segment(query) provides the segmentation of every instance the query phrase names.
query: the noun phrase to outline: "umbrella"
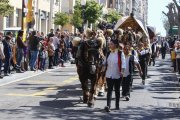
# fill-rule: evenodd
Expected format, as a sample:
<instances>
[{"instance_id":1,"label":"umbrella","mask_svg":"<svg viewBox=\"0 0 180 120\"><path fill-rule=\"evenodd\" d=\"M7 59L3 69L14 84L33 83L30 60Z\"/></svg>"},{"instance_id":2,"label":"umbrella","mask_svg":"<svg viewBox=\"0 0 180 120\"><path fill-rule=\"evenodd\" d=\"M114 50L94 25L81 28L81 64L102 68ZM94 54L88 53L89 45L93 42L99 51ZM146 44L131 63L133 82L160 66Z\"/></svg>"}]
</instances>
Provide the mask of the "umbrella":
<instances>
[{"instance_id":1,"label":"umbrella","mask_svg":"<svg viewBox=\"0 0 180 120\"><path fill-rule=\"evenodd\" d=\"M117 24L115 25L114 30L118 30L116 29L120 28L125 30L129 27L131 27L133 30L142 32L148 37L149 36L146 29L141 21L133 17L133 15L129 16L123 17L122 18L118 20Z\"/></svg>"}]
</instances>

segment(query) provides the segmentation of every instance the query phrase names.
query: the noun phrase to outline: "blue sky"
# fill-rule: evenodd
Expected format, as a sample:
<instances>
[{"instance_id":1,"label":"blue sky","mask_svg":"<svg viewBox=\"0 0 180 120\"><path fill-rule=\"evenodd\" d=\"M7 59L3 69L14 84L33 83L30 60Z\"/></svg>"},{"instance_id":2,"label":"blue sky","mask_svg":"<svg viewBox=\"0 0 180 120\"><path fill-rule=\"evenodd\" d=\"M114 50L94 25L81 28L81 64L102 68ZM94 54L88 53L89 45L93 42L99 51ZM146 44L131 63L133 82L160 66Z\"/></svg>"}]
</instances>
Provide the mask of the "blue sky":
<instances>
[{"instance_id":1,"label":"blue sky","mask_svg":"<svg viewBox=\"0 0 180 120\"><path fill-rule=\"evenodd\" d=\"M166 7L165 6L169 4L167 3L169 3L173 0L147 0L149 1L148 5L149 3L148 14L148 24L151 26L155 26L158 33L159 31L161 34L161 35L165 36L166 33L163 26L162 19L162 15L163 17L162 11L168 12L166 11L168 11Z\"/></svg>"}]
</instances>

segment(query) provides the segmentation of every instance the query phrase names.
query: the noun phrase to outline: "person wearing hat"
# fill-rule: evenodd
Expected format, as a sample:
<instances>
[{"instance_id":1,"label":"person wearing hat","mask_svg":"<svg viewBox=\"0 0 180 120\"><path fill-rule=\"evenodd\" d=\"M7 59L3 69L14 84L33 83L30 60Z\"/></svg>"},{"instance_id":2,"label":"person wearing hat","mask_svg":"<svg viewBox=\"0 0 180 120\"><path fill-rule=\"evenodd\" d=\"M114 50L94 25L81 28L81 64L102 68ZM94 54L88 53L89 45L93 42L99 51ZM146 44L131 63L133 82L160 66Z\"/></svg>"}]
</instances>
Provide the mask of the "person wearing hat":
<instances>
[{"instance_id":1,"label":"person wearing hat","mask_svg":"<svg viewBox=\"0 0 180 120\"><path fill-rule=\"evenodd\" d=\"M4 70L4 76L9 76L8 72L9 74L10 72L10 61L12 56L12 52L10 44L11 37L9 36L5 36L5 40L3 40L4 50L5 59Z\"/></svg>"},{"instance_id":2,"label":"person wearing hat","mask_svg":"<svg viewBox=\"0 0 180 120\"><path fill-rule=\"evenodd\" d=\"M110 112L111 105L112 93L114 87L115 89L115 95L116 99L115 104L116 109L119 110L119 106L120 92L120 87L121 79L125 70L126 66L125 61L125 56L123 52L118 49L119 45L118 41L116 40L111 40L110 44L109 45L110 51L107 56L104 62L103 63L104 66L106 66L106 81L108 89L107 90L107 106L105 108L106 112Z\"/></svg>"}]
</instances>

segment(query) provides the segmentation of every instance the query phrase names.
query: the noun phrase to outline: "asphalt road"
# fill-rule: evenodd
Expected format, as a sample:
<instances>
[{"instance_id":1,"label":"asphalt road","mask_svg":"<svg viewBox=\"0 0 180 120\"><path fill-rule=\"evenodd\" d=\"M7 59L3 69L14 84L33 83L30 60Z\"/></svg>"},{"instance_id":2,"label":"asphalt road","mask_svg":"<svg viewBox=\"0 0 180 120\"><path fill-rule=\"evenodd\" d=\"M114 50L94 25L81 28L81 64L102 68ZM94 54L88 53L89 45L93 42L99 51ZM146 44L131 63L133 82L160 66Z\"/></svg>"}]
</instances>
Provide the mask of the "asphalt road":
<instances>
[{"instance_id":1,"label":"asphalt road","mask_svg":"<svg viewBox=\"0 0 180 120\"><path fill-rule=\"evenodd\" d=\"M164 61L160 59L157 63L157 66L149 67L149 71L148 73L150 77L146 80L146 85L141 85L141 79L137 76L134 77L133 91L131 95L130 101L126 101L121 98L120 105L120 110L113 110L109 113L104 112L104 107L106 104L106 96L97 98L94 108L88 108L86 104L83 104L80 98L82 95L81 87L76 73L76 69L74 65L64 68L56 68L56 69L44 72L28 72L21 74L15 74L0 81L0 120L75 120L73 119L80 120L119 120L117 119L124 120L180 120L180 98L179 100L180 93L180 89L177 85L177 78L175 73L172 73L171 63L168 59ZM112 110L115 106L113 100L112 105Z\"/></svg>"}]
</instances>

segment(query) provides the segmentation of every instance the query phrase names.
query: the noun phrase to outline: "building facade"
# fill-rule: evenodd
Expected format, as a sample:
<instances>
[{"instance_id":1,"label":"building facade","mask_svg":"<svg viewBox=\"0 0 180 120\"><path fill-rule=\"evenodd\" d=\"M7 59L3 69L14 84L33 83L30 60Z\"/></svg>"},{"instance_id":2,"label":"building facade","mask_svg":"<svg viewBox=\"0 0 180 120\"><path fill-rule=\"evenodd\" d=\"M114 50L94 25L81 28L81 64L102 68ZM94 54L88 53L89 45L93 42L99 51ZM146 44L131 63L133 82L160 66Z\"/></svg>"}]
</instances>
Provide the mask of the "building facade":
<instances>
[{"instance_id":1,"label":"building facade","mask_svg":"<svg viewBox=\"0 0 180 120\"><path fill-rule=\"evenodd\" d=\"M54 18L55 14L61 10L60 6L61 4L61 0L33 0L33 10L35 21L35 26L34 24L33 29L38 31L41 32L45 32L43 33L47 34L51 28L54 29L58 28L60 26L56 26L52 23L54 23ZM13 5L14 11L11 15L4 17L1 16L0 19L0 31L1 31L6 28L13 27L21 27L22 25L22 0L10 0L9 2L12 7Z\"/></svg>"}]
</instances>

